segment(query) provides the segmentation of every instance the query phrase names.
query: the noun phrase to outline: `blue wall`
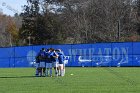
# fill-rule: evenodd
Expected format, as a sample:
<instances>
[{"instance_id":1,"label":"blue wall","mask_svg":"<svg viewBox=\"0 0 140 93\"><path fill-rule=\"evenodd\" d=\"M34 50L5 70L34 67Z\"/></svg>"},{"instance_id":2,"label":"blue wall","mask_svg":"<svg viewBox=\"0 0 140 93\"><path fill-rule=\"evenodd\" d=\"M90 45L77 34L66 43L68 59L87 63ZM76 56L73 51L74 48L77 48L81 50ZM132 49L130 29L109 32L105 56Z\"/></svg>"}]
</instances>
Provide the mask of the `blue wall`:
<instances>
[{"instance_id":1,"label":"blue wall","mask_svg":"<svg viewBox=\"0 0 140 93\"><path fill-rule=\"evenodd\" d=\"M62 49L64 52L66 56L67 62L66 66L124 66L140 66L140 42L127 42L125 43L105 43L87 44L72 44L66 45L51 45L33 46L16 47L6 48L0 48L0 54L1 52L0 59L0 67L29 67L33 66L33 62L35 61L35 57L41 48L49 48Z\"/></svg>"}]
</instances>

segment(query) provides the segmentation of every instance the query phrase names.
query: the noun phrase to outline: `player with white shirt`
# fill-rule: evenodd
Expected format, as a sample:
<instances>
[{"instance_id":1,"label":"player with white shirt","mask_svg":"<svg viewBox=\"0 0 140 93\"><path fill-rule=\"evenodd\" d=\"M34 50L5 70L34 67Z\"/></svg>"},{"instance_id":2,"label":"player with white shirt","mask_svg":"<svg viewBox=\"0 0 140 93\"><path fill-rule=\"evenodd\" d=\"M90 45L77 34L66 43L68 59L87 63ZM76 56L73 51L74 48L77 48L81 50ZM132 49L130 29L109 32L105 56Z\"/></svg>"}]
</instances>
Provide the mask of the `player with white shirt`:
<instances>
[{"instance_id":1,"label":"player with white shirt","mask_svg":"<svg viewBox=\"0 0 140 93\"><path fill-rule=\"evenodd\" d=\"M58 48L57 52L59 56L58 55L59 67L59 74L60 76L64 76L65 72L64 71L65 67L64 66L64 61L65 57L63 52L59 49Z\"/></svg>"}]
</instances>

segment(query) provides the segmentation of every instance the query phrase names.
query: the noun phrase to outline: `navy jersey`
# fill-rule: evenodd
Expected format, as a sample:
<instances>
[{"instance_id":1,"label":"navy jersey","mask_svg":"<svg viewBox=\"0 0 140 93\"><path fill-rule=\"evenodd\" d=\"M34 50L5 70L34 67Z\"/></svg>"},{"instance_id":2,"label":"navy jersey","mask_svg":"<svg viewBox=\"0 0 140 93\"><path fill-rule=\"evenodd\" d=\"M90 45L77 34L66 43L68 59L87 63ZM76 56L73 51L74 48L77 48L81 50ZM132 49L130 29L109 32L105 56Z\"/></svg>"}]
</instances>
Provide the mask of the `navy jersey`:
<instances>
[{"instance_id":1,"label":"navy jersey","mask_svg":"<svg viewBox=\"0 0 140 93\"><path fill-rule=\"evenodd\" d=\"M46 63L52 63L51 58L51 52L46 52Z\"/></svg>"},{"instance_id":2,"label":"navy jersey","mask_svg":"<svg viewBox=\"0 0 140 93\"><path fill-rule=\"evenodd\" d=\"M39 56L39 60L42 61L46 61L46 52L44 51L40 51L38 55Z\"/></svg>"},{"instance_id":3,"label":"navy jersey","mask_svg":"<svg viewBox=\"0 0 140 93\"><path fill-rule=\"evenodd\" d=\"M58 58L59 64L64 64L64 58L65 58L63 53L62 52L58 52L59 57Z\"/></svg>"},{"instance_id":4,"label":"navy jersey","mask_svg":"<svg viewBox=\"0 0 140 93\"><path fill-rule=\"evenodd\" d=\"M51 52L50 55L50 60L53 62L58 62L58 54L55 52Z\"/></svg>"},{"instance_id":5,"label":"navy jersey","mask_svg":"<svg viewBox=\"0 0 140 93\"><path fill-rule=\"evenodd\" d=\"M36 57L36 63L40 63L39 56L38 54Z\"/></svg>"}]
</instances>

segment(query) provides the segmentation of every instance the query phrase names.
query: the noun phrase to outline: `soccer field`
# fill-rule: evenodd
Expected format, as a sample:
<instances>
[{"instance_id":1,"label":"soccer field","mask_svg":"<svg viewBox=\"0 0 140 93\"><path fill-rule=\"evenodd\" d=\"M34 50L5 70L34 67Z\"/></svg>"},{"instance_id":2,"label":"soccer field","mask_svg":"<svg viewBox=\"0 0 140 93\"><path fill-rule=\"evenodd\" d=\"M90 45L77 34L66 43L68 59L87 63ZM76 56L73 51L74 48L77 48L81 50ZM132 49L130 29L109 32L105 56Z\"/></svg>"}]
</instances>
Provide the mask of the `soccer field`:
<instances>
[{"instance_id":1,"label":"soccer field","mask_svg":"<svg viewBox=\"0 0 140 93\"><path fill-rule=\"evenodd\" d=\"M140 91L140 69L138 68L106 68L108 67L100 68L95 67L91 68L76 68L68 67L70 68L66 68L66 73L65 77L34 77L35 68L1 68L0 71L0 93L139 93Z\"/></svg>"}]
</instances>

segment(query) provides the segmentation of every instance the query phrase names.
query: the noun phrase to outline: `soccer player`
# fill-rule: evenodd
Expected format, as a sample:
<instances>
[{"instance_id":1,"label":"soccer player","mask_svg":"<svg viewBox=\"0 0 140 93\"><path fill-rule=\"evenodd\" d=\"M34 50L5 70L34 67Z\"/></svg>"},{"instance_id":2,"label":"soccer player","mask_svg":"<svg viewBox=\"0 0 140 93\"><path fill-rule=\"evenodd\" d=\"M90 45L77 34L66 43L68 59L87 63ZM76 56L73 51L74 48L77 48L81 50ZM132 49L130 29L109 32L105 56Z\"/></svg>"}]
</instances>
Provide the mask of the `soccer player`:
<instances>
[{"instance_id":1,"label":"soccer player","mask_svg":"<svg viewBox=\"0 0 140 93\"><path fill-rule=\"evenodd\" d=\"M58 55L53 48L52 50L51 48L50 58L52 62L55 72L55 76L58 76Z\"/></svg>"},{"instance_id":2,"label":"soccer player","mask_svg":"<svg viewBox=\"0 0 140 93\"><path fill-rule=\"evenodd\" d=\"M45 74L46 65L45 67L46 63L46 52L45 48L42 48L39 54L39 58L40 62L39 66L41 70L40 75L40 76L45 76L46 72ZM42 74L43 71L43 75Z\"/></svg>"},{"instance_id":3,"label":"soccer player","mask_svg":"<svg viewBox=\"0 0 140 93\"><path fill-rule=\"evenodd\" d=\"M37 55L36 58L36 65L35 63L36 69L36 74L34 75L39 76L39 69L40 71L39 64L40 64L39 55Z\"/></svg>"},{"instance_id":4,"label":"soccer player","mask_svg":"<svg viewBox=\"0 0 140 93\"><path fill-rule=\"evenodd\" d=\"M59 67L60 72L59 70L60 73L60 76L64 76L64 57L65 59L64 54L60 49L56 51L58 51L58 53L59 57L58 55Z\"/></svg>"},{"instance_id":5,"label":"soccer player","mask_svg":"<svg viewBox=\"0 0 140 93\"><path fill-rule=\"evenodd\" d=\"M46 63L46 74L47 78L48 76L52 77L52 61L50 59L51 54L50 56L51 52L51 50L49 49L47 49L46 56L47 56Z\"/></svg>"},{"instance_id":6,"label":"soccer player","mask_svg":"<svg viewBox=\"0 0 140 93\"><path fill-rule=\"evenodd\" d=\"M65 63L66 58L64 52L61 50L60 50L63 55L64 59L63 66L63 71L64 73L63 74L65 75L65 67L66 61Z\"/></svg>"}]
</instances>

